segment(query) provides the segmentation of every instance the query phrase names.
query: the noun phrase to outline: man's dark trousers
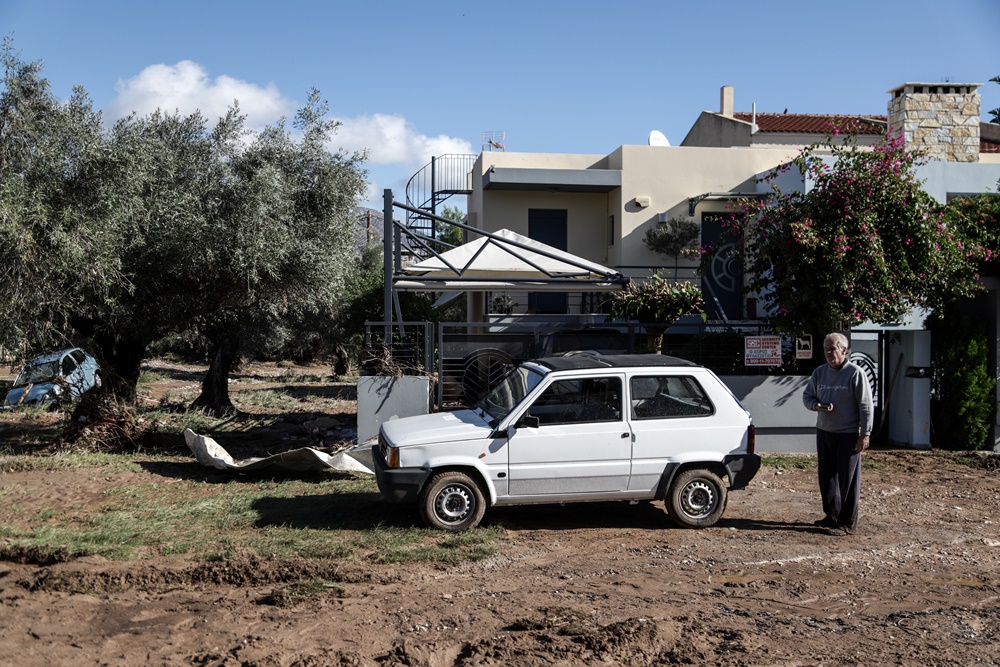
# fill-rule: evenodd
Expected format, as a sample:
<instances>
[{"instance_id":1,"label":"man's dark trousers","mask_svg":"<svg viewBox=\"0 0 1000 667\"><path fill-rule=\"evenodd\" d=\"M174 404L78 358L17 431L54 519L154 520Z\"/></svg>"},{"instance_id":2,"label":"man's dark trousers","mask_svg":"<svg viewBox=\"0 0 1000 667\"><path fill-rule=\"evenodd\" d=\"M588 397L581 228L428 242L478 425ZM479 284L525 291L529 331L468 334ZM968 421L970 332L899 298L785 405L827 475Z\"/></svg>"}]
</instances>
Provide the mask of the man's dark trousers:
<instances>
[{"instance_id":1,"label":"man's dark trousers","mask_svg":"<svg viewBox=\"0 0 1000 667\"><path fill-rule=\"evenodd\" d=\"M861 456L856 450L858 438L857 433L832 433L817 429L818 478L824 513L830 523L854 531L857 525L860 491Z\"/></svg>"}]
</instances>

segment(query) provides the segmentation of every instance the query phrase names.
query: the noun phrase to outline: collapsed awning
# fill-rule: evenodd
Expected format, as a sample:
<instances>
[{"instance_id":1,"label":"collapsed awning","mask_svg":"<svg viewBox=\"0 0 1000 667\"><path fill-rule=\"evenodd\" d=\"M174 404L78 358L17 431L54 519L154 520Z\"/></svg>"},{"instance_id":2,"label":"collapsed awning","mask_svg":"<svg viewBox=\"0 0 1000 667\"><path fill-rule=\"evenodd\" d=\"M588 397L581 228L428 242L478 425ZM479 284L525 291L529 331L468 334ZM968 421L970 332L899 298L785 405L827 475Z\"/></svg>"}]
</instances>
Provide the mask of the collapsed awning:
<instances>
[{"instance_id":1,"label":"collapsed awning","mask_svg":"<svg viewBox=\"0 0 1000 667\"><path fill-rule=\"evenodd\" d=\"M607 291L620 289L629 280L617 271L539 242L509 230L503 229L448 251L440 253L403 269L402 274L394 276L394 288L398 290L433 291Z\"/></svg>"}]
</instances>

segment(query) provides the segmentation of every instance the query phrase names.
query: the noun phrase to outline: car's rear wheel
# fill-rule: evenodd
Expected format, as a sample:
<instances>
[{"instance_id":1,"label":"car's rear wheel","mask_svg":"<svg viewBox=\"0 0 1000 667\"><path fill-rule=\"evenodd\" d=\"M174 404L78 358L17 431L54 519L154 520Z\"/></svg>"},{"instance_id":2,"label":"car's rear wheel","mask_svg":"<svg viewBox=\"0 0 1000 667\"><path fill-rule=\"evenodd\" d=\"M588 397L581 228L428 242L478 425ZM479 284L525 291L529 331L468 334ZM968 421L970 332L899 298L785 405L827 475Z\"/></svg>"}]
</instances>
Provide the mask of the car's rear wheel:
<instances>
[{"instance_id":1,"label":"car's rear wheel","mask_svg":"<svg viewBox=\"0 0 1000 667\"><path fill-rule=\"evenodd\" d=\"M432 477L422 492L419 501L421 515L428 526L452 532L462 531L477 526L485 514L486 504L484 495L478 484L463 472L444 472Z\"/></svg>"},{"instance_id":2,"label":"car's rear wheel","mask_svg":"<svg viewBox=\"0 0 1000 667\"><path fill-rule=\"evenodd\" d=\"M714 525L724 513L728 497L728 489L720 477L711 471L704 469L689 469L678 474L670 488L665 504L668 513L675 522L684 527L699 528Z\"/></svg>"}]
</instances>

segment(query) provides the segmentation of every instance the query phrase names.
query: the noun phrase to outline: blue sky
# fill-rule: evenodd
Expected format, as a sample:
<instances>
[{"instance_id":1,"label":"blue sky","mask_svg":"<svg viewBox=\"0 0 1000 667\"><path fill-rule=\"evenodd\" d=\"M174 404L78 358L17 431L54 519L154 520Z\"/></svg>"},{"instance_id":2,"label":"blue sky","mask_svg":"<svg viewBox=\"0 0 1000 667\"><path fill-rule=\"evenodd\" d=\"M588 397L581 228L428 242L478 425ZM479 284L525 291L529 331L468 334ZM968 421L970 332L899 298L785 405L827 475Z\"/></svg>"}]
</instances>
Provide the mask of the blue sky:
<instances>
[{"instance_id":1,"label":"blue sky","mask_svg":"<svg viewBox=\"0 0 1000 667\"><path fill-rule=\"evenodd\" d=\"M379 209L383 187L401 191L407 179L435 154L481 152L483 131L505 131L507 151L605 154L624 144L644 144L650 130L659 130L678 145L702 110L718 110L720 86L734 85L736 110L765 112L885 114L889 89L908 81L982 83L983 112L1000 107L1000 85L988 81L1000 72L1000 0L879 0L714 2L550 0L487 2L372 0L316 2L198 1L0 0L0 33L11 36L23 60L40 61L57 97L67 98L74 84L82 85L109 122L131 111L200 109L214 121L236 97L253 127L294 115L314 86L330 104L331 116L343 122L335 147L369 150L370 201Z\"/></svg>"}]
</instances>

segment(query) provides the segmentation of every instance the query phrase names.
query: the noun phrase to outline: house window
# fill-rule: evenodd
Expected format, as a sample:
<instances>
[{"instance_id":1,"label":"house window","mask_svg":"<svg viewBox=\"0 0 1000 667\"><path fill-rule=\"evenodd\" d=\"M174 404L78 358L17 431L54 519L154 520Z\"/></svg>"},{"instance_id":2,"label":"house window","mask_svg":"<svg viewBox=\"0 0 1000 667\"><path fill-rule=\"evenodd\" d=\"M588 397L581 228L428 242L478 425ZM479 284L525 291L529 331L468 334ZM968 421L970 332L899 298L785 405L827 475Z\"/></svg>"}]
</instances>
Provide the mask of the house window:
<instances>
[{"instance_id":1,"label":"house window","mask_svg":"<svg viewBox=\"0 0 1000 667\"><path fill-rule=\"evenodd\" d=\"M562 251L567 251L567 224L568 212L564 209L528 209L528 237ZM567 294L563 292L533 292L528 294L528 302L529 312L541 314L563 314L567 312Z\"/></svg>"}]
</instances>

